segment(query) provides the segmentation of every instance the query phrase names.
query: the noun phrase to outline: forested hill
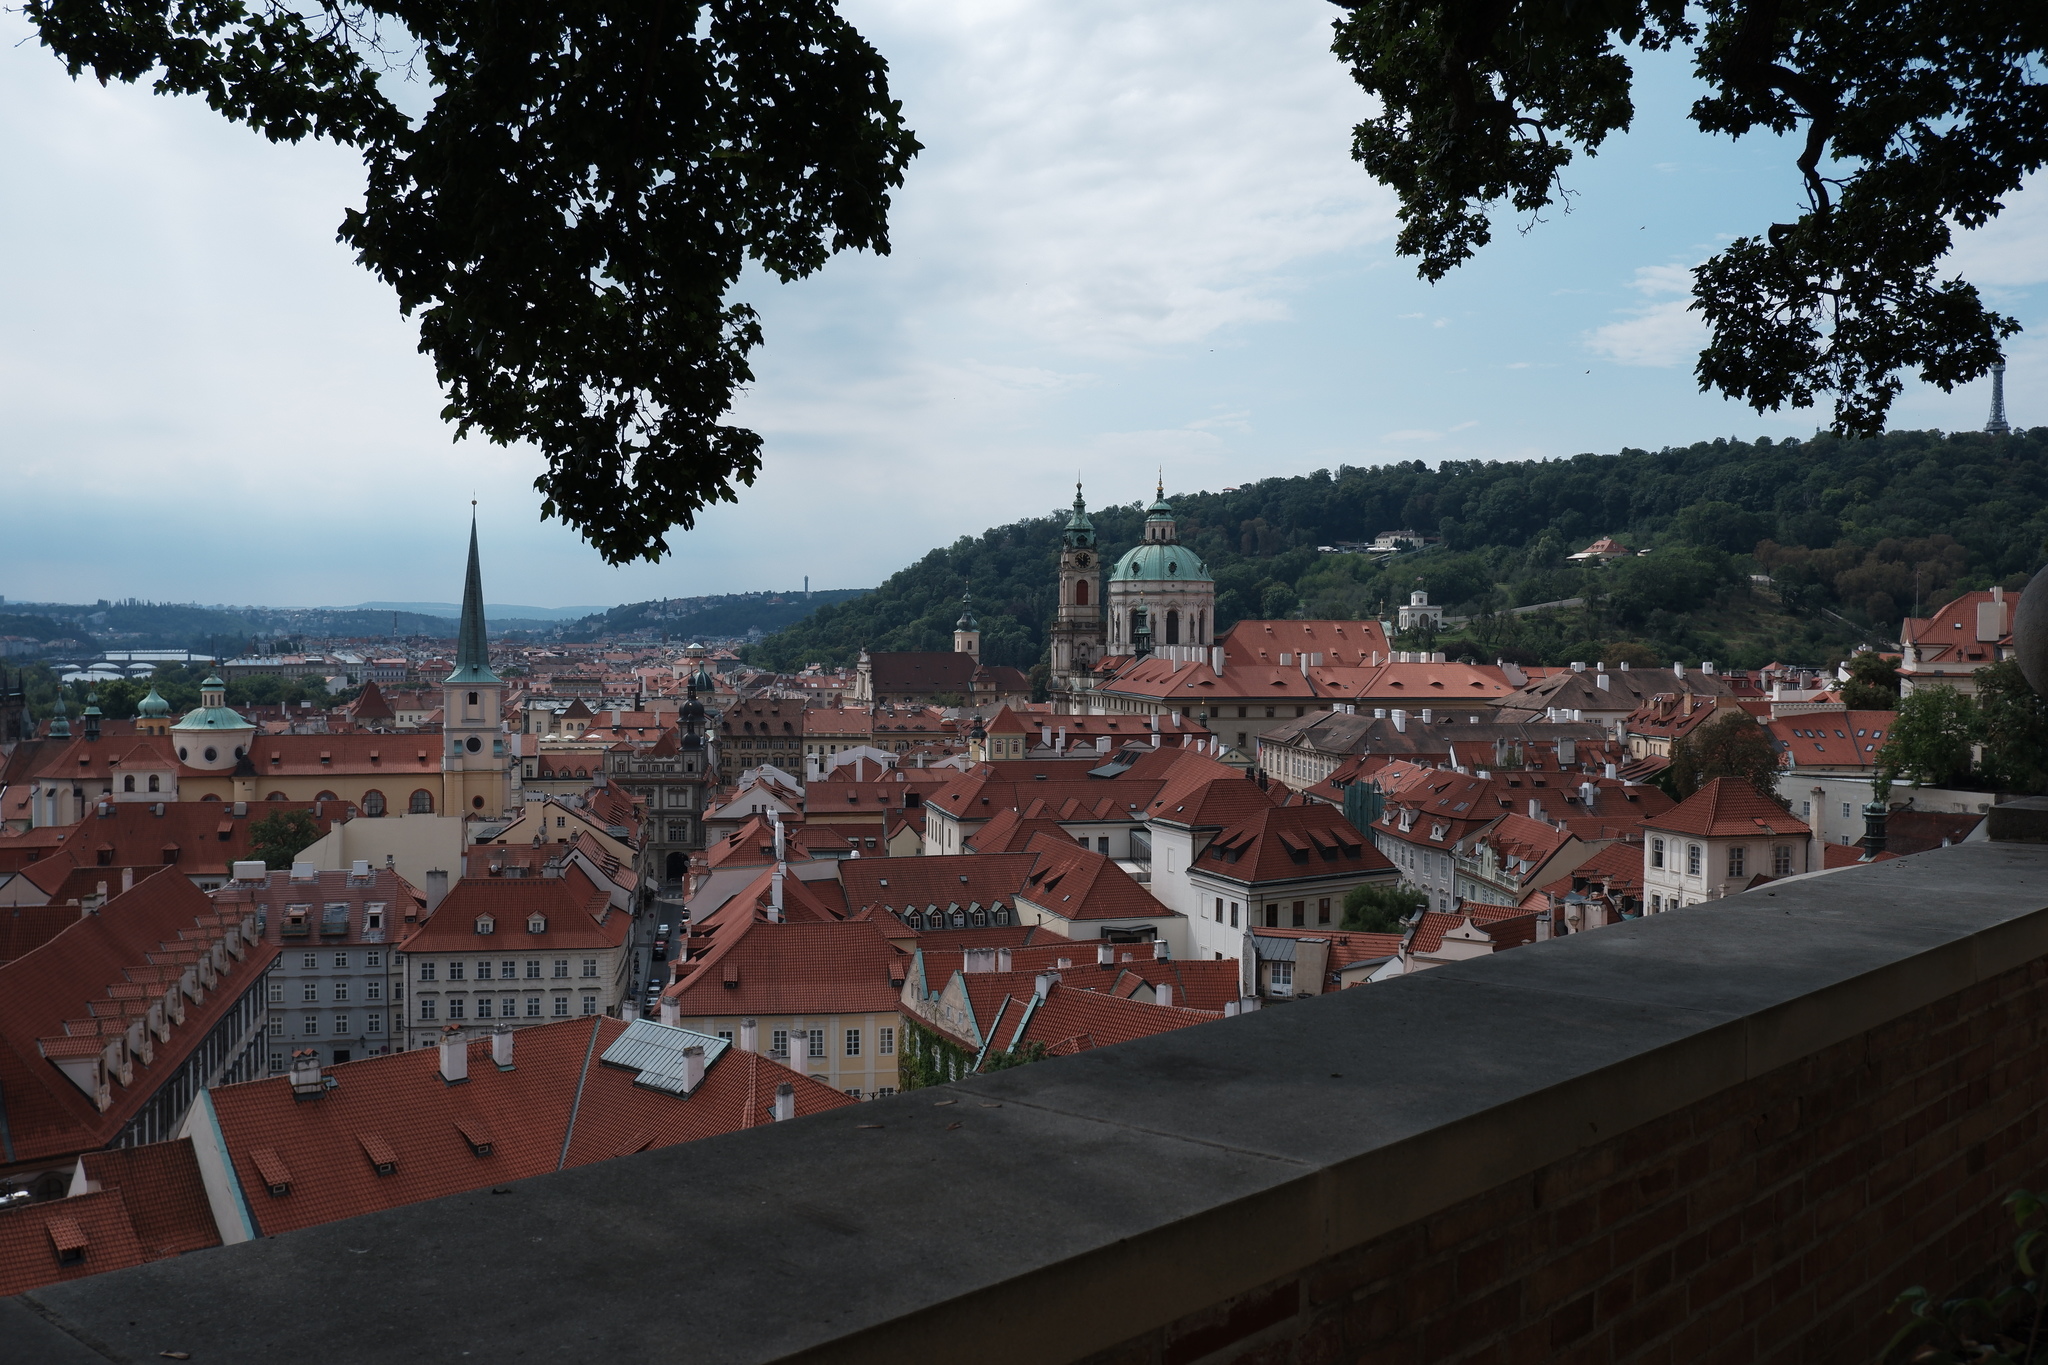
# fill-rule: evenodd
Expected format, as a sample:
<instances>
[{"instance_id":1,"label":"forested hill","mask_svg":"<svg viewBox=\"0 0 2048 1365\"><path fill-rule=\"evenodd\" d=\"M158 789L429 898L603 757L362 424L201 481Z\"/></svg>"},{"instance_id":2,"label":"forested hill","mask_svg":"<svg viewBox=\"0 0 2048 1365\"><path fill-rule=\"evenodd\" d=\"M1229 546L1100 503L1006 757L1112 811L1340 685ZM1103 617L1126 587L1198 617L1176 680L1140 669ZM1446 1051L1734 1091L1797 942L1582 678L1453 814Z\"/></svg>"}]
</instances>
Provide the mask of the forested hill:
<instances>
[{"instance_id":1,"label":"forested hill","mask_svg":"<svg viewBox=\"0 0 2048 1365\"><path fill-rule=\"evenodd\" d=\"M1218 584L1217 627L1252 617L1381 618L1418 586L1456 613L1481 616L1461 640L1470 653L1553 663L1575 658L1713 658L1752 667L1781 652L1818 660L1893 631L1918 597L1922 610L1967 588L2024 583L2048 544L2048 427L2006 437L1900 431L1872 440L1728 441L1537 462L1413 462L1263 480L1229 492L1171 495L1183 539L1203 556ZM863 598L825 607L749 651L754 661L781 669L851 661L860 649L948 649L963 590L971 587L987 661L1029 668L1041 662L1052 608L1063 509L933 550ZM1402 528L1443 537L1445 543L1382 565L1365 555L1319 553L1317 547ZM1092 510L1107 563L1139 537L1143 503ZM1655 553L1600 569L1572 565L1564 558L1603 534ZM1494 617L1501 607L1585 596L1588 609L1540 618Z\"/></svg>"}]
</instances>

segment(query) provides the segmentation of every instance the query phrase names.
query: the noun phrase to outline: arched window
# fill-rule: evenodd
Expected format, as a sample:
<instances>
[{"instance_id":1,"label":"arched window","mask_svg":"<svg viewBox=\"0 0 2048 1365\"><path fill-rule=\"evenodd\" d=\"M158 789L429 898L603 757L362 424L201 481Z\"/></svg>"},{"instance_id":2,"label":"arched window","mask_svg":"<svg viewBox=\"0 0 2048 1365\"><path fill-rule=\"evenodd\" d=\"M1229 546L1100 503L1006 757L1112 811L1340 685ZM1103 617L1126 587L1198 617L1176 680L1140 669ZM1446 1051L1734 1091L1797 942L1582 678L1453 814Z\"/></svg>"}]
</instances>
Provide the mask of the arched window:
<instances>
[{"instance_id":1,"label":"arched window","mask_svg":"<svg viewBox=\"0 0 2048 1365\"><path fill-rule=\"evenodd\" d=\"M327 802L339 800L337 794L331 791L323 790L316 795L314 799L317 802Z\"/></svg>"},{"instance_id":2,"label":"arched window","mask_svg":"<svg viewBox=\"0 0 2048 1365\"><path fill-rule=\"evenodd\" d=\"M283 802L289 799L285 793L281 791L273 791L266 796L266 800L274 802Z\"/></svg>"},{"instance_id":3,"label":"arched window","mask_svg":"<svg viewBox=\"0 0 2048 1365\"><path fill-rule=\"evenodd\" d=\"M988 922L988 912L981 909L976 909L970 913L973 927L980 928L986 927Z\"/></svg>"},{"instance_id":4,"label":"arched window","mask_svg":"<svg viewBox=\"0 0 2048 1365\"><path fill-rule=\"evenodd\" d=\"M148 776L147 785L148 792L158 792L160 789L160 775L152 774Z\"/></svg>"},{"instance_id":5,"label":"arched window","mask_svg":"<svg viewBox=\"0 0 2048 1365\"><path fill-rule=\"evenodd\" d=\"M1075 604L1085 606L1089 601L1089 582L1084 578L1077 581L1075 587Z\"/></svg>"},{"instance_id":6,"label":"arched window","mask_svg":"<svg viewBox=\"0 0 2048 1365\"><path fill-rule=\"evenodd\" d=\"M1180 612L1176 609L1169 609L1166 614L1165 627L1165 644L1176 645L1180 642Z\"/></svg>"},{"instance_id":7,"label":"arched window","mask_svg":"<svg viewBox=\"0 0 2048 1365\"><path fill-rule=\"evenodd\" d=\"M386 800L381 791L373 789L364 793L361 802L361 810L365 817L382 817L386 812Z\"/></svg>"},{"instance_id":8,"label":"arched window","mask_svg":"<svg viewBox=\"0 0 2048 1365\"><path fill-rule=\"evenodd\" d=\"M952 927L956 929L965 927L966 922L964 912L956 908L950 912L949 920Z\"/></svg>"},{"instance_id":9,"label":"arched window","mask_svg":"<svg viewBox=\"0 0 2048 1365\"><path fill-rule=\"evenodd\" d=\"M135 779L133 775L126 775L123 779L123 791L131 793L136 790Z\"/></svg>"},{"instance_id":10,"label":"arched window","mask_svg":"<svg viewBox=\"0 0 2048 1365\"><path fill-rule=\"evenodd\" d=\"M1139 630L1142 608L1132 608L1129 614L1129 627L1131 640L1135 643Z\"/></svg>"},{"instance_id":11,"label":"arched window","mask_svg":"<svg viewBox=\"0 0 2048 1365\"><path fill-rule=\"evenodd\" d=\"M1193 614L1191 632L1191 643L1199 645L1205 643L1204 622L1205 612L1198 610Z\"/></svg>"},{"instance_id":12,"label":"arched window","mask_svg":"<svg viewBox=\"0 0 2048 1365\"><path fill-rule=\"evenodd\" d=\"M435 806L433 795L427 789L418 789L412 793L409 802L409 813L416 814L434 814Z\"/></svg>"}]
</instances>

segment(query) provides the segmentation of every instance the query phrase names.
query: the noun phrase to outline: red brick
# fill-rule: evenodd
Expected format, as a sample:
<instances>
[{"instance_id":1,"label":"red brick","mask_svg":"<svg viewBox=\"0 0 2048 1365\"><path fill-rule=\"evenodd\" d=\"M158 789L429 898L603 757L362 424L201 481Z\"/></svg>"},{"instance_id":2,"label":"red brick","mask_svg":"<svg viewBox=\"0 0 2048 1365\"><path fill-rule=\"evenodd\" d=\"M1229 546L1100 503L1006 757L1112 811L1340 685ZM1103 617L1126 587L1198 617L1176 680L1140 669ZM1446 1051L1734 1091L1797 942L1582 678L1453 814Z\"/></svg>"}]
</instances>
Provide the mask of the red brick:
<instances>
[{"instance_id":1,"label":"red brick","mask_svg":"<svg viewBox=\"0 0 2048 1365\"><path fill-rule=\"evenodd\" d=\"M1351 1251L1320 1263L1305 1276L1308 1301L1312 1304L1325 1303L1400 1274L1412 1272L1423 1252L1424 1238L1420 1228L1407 1228L1377 1239Z\"/></svg>"},{"instance_id":2,"label":"red brick","mask_svg":"<svg viewBox=\"0 0 2048 1365\"><path fill-rule=\"evenodd\" d=\"M1239 1297L1205 1314L1196 1315L1168 1327L1161 1365L1183 1365L1219 1351L1299 1312L1302 1296L1300 1281L1291 1279Z\"/></svg>"},{"instance_id":3,"label":"red brick","mask_svg":"<svg viewBox=\"0 0 2048 1365\"><path fill-rule=\"evenodd\" d=\"M1687 1314L1683 1289L1672 1291L1641 1304L1614 1324L1614 1349L1617 1355L1625 1357L1635 1356L1644 1346L1678 1327Z\"/></svg>"}]
</instances>

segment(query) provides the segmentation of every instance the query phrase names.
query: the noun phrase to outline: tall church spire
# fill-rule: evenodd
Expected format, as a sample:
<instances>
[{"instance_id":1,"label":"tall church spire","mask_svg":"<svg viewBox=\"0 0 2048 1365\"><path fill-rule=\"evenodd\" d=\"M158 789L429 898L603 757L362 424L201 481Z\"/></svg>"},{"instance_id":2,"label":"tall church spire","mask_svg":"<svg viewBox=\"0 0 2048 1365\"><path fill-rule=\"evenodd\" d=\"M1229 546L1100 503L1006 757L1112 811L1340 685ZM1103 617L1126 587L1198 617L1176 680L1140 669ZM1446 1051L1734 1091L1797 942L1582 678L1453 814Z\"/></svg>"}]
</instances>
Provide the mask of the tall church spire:
<instances>
[{"instance_id":1,"label":"tall church spire","mask_svg":"<svg viewBox=\"0 0 2048 1365\"><path fill-rule=\"evenodd\" d=\"M450 683L495 682L501 681L488 665L487 638L484 614L476 520L473 501L472 524L466 578L459 630L456 669L446 681Z\"/></svg>"}]
</instances>

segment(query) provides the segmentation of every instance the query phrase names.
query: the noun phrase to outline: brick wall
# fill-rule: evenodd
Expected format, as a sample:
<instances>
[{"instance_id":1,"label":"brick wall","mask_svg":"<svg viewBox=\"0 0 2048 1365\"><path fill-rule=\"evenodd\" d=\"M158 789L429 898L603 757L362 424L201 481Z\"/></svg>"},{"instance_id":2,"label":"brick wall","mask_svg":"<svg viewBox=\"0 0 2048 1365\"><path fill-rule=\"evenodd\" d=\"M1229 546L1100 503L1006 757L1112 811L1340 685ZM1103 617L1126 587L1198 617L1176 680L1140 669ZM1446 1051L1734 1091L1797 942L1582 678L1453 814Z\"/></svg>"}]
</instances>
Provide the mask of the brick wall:
<instances>
[{"instance_id":1,"label":"brick wall","mask_svg":"<svg viewBox=\"0 0 2048 1365\"><path fill-rule=\"evenodd\" d=\"M2047 1183L2048 962L2036 961L1513 1180L1450 1209L1092 1357L1089 1365L1434 1365L1465 1361L1496 1365L1605 1365L1609 1362L1873 1361L1900 1321L1885 1311L1902 1288L1921 1283L1940 1294L2002 1266L2014 1232L2003 1196Z\"/></svg>"}]
</instances>

